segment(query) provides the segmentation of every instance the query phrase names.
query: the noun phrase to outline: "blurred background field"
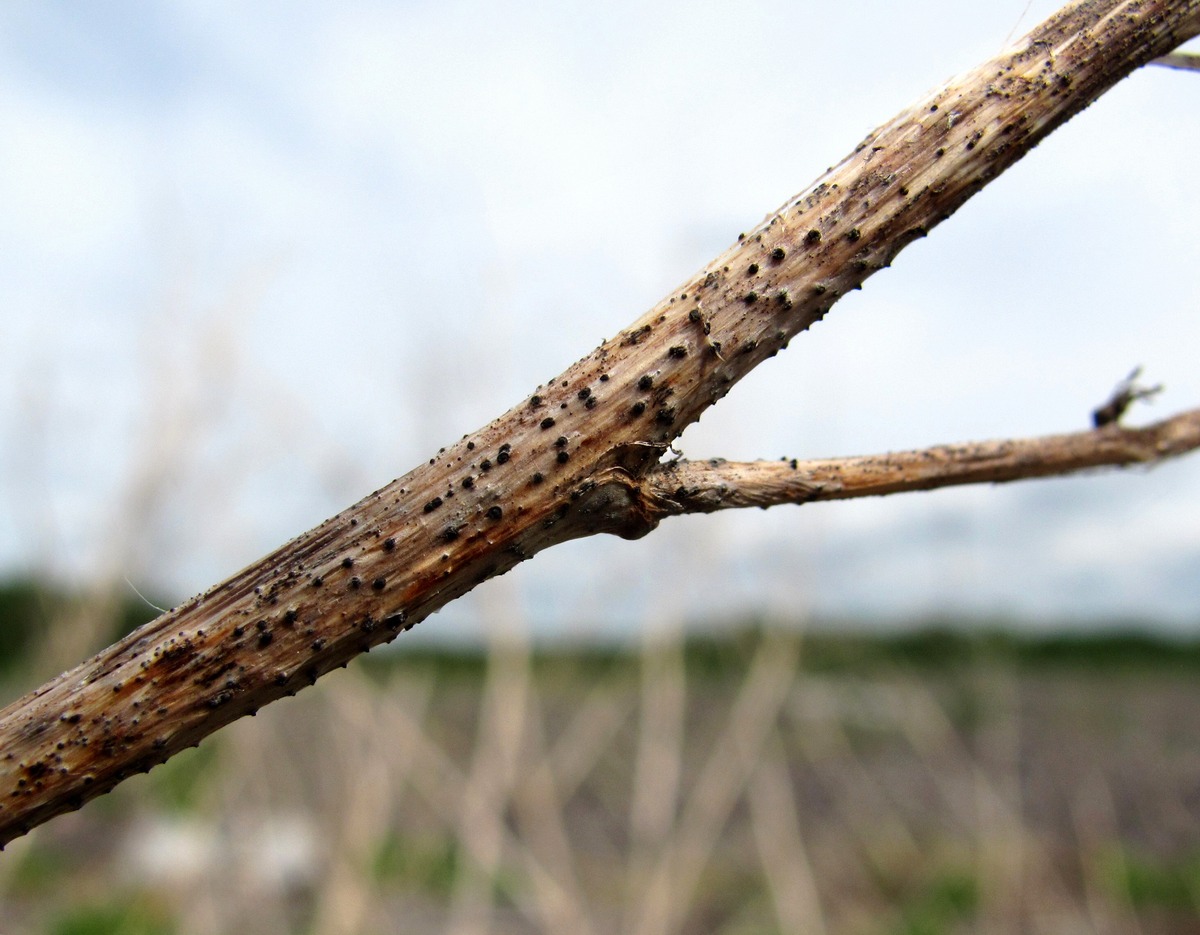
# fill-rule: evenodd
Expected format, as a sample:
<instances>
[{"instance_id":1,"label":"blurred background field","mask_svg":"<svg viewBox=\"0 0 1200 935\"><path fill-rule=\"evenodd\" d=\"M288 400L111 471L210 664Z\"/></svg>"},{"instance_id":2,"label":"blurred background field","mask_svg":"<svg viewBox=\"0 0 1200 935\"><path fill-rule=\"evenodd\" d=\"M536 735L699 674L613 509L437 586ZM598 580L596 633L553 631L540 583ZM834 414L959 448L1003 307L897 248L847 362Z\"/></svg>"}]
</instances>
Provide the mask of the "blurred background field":
<instances>
[{"instance_id":1,"label":"blurred background field","mask_svg":"<svg viewBox=\"0 0 1200 935\"><path fill-rule=\"evenodd\" d=\"M0 932L151 934L155 933L544 932L729 933L1200 932L1200 707L1200 645L1117 631L1105 636L1034 637L983 626L912 627L896 635L838 635L831 621L805 634L795 621L748 621L713 634L660 627L637 644L614 647L532 646L512 617L498 622L486 647L380 649L311 689L244 719L159 768L12 843L0 858ZM6 623L14 612L74 616L80 603L9 585L3 592ZM146 609L130 603L116 617L124 627ZM10 696L26 670L9 665ZM36 660L37 639L17 656Z\"/></svg>"}]
</instances>

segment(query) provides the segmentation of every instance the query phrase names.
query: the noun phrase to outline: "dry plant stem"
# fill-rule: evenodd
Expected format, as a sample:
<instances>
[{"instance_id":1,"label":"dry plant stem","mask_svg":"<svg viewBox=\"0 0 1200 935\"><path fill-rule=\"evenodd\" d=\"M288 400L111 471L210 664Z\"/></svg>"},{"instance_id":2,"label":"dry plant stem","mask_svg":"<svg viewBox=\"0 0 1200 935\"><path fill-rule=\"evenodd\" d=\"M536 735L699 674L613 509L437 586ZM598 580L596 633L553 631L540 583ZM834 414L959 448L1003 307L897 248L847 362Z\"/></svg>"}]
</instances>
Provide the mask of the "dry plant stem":
<instances>
[{"instance_id":1,"label":"dry plant stem","mask_svg":"<svg viewBox=\"0 0 1200 935\"><path fill-rule=\"evenodd\" d=\"M1059 126L1136 68L1169 52L1200 31L1200 0L1096 0L1067 6L1002 54L932 92L866 138L855 151L620 334L602 344L519 405L404 476L0 712L0 844L82 803L280 696L289 695L417 622L479 583L558 542L603 532L636 538L652 529L660 515L640 497L641 484L672 440L747 373L825 315L835 300L881 269Z\"/></svg>"},{"instance_id":2,"label":"dry plant stem","mask_svg":"<svg viewBox=\"0 0 1200 935\"><path fill-rule=\"evenodd\" d=\"M1091 469L1153 463L1200 448L1200 408L1136 430L1112 425L1100 429L1027 439L974 442L891 454L816 460L767 462L679 461L658 465L648 475L642 487L644 500L657 518L687 513L873 496L975 483L995 483L1066 474Z\"/></svg>"},{"instance_id":3,"label":"dry plant stem","mask_svg":"<svg viewBox=\"0 0 1200 935\"><path fill-rule=\"evenodd\" d=\"M1155 60L1152 64L1175 69L1200 71L1200 54L1190 53L1172 53Z\"/></svg>"}]
</instances>

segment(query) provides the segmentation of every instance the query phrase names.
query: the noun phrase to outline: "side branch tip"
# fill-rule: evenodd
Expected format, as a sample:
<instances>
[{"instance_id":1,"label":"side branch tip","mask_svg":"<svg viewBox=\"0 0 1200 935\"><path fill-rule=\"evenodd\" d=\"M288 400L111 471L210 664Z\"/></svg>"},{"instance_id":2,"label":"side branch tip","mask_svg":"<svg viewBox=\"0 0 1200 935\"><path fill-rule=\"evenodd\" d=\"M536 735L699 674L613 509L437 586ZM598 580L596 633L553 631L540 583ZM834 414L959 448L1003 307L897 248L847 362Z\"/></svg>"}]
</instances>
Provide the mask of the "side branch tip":
<instances>
[{"instance_id":1,"label":"side branch tip","mask_svg":"<svg viewBox=\"0 0 1200 935\"><path fill-rule=\"evenodd\" d=\"M1175 69L1200 71L1200 54L1193 53L1175 52L1153 60L1149 64Z\"/></svg>"},{"instance_id":2,"label":"side branch tip","mask_svg":"<svg viewBox=\"0 0 1200 935\"><path fill-rule=\"evenodd\" d=\"M1091 469L1155 463L1200 448L1200 409L1193 409L1142 428L1128 429L1114 424L1084 432L1020 439L962 443L896 453L830 459L741 462L681 460L661 465L645 479L646 498L660 517L743 507L761 507L873 496L975 483L996 483L1069 474Z\"/></svg>"}]
</instances>

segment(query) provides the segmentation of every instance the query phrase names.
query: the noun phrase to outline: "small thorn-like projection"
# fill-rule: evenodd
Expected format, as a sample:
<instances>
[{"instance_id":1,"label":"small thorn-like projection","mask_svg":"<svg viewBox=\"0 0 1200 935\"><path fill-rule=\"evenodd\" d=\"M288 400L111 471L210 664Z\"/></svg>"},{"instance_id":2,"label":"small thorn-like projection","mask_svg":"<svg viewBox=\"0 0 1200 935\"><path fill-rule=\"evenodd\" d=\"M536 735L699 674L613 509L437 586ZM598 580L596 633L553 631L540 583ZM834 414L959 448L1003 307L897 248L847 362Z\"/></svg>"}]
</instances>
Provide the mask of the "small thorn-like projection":
<instances>
[{"instance_id":1,"label":"small thorn-like projection","mask_svg":"<svg viewBox=\"0 0 1200 935\"><path fill-rule=\"evenodd\" d=\"M1134 401L1141 399L1149 399L1162 391L1164 387L1160 384L1148 387L1137 386L1136 381L1143 369L1139 366L1133 369L1128 376L1118 383L1108 400L1092 412L1092 420L1094 427L1099 428L1112 424L1117 424Z\"/></svg>"}]
</instances>

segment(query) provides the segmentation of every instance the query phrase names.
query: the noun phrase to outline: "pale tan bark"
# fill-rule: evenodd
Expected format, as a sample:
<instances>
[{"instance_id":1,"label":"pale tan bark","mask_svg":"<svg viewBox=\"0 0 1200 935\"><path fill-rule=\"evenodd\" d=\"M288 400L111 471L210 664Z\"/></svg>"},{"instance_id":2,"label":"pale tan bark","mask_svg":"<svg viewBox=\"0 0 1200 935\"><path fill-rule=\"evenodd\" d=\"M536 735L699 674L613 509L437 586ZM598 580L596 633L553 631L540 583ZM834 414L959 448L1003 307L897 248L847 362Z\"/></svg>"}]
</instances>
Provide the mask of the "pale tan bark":
<instances>
[{"instance_id":1,"label":"pale tan bark","mask_svg":"<svg viewBox=\"0 0 1200 935\"><path fill-rule=\"evenodd\" d=\"M1133 70L1200 32L1200 0L1091 0L1066 7L997 57L944 85L868 136L850 155L622 332L503 415L397 480L0 712L0 844L91 798L282 695L289 695L410 626L478 584L557 542L603 532L632 537L647 533L665 513L642 489L672 440L744 375L826 314L835 300L890 263L905 245L924 235L1056 128Z\"/></svg>"},{"instance_id":2,"label":"pale tan bark","mask_svg":"<svg viewBox=\"0 0 1200 935\"><path fill-rule=\"evenodd\" d=\"M1152 64L1175 69L1200 71L1200 54L1190 53L1173 53L1156 59Z\"/></svg>"},{"instance_id":3,"label":"pale tan bark","mask_svg":"<svg viewBox=\"0 0 1200 935\"><path fill-rule=\"evenodd\" d=\"M654 522L668 516L733 508L760 507L874 496L976 483L997 483L1113 467L1150 464L1200 448L1200 409L1194 409L1140 429L1124 429L1114 424L1088 431L1032 438L963 443L888 454L816 460L729 462L721 460L669 462L655 467L638 486Z\"/></svg>"}]
</instances>

